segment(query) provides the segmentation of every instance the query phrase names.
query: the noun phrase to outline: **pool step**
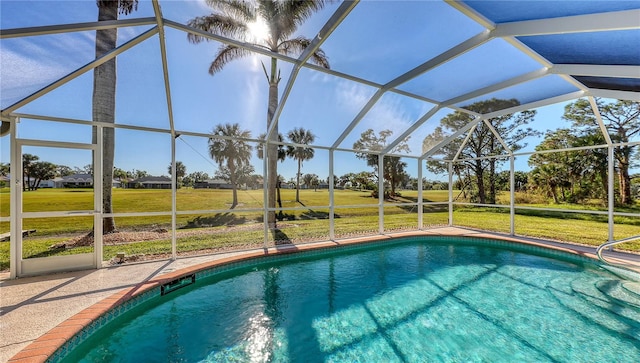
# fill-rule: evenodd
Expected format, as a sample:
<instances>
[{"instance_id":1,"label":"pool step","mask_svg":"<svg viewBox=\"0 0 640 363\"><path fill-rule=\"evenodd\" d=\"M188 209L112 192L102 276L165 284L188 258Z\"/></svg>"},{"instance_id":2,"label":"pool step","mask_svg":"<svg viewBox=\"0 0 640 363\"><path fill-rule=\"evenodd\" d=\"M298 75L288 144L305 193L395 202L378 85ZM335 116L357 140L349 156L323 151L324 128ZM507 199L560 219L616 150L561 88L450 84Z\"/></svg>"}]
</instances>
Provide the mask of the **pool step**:
<instances>
[{"instance_id":1,"label":"pool step","mask_svg":"<svg viewBox=\"0 0 640 363\"><path fill-rule=\"evenodd\" d=\"M567 284L567 280L563 278L551 281L549 285L551 292L559 303L582 318L618 334L626 335L633 339L640 340L640 322L634 319L631 313L627 312L626 316L618 314L616 311L612 311L587 299L581 293L573 291L572 284ZM617 314L617 318L612 318L611 313ZM640 316L640 311L637 315Z\"/></svg>"},{"instance_id":2,"label":"pool step","mask_svg":"<svg viewBox=\"0 0 640 363\"><path fill-rule=\"evenodd\" d=\"M628 320L633 326L640 327L640 308L632 301L616 298L598 288L597 285L607 284L609 291L614 289L615 284L622 283L618 280L590 278L579 278L571 281L571 288L574 294L592 305L608 311Z\"/></svg>"},{"instance_id":3,"label":"pool step","mask_svg":"<svg viewBox=\"0 0 640 363\"><path fill-rule=\"evenodd\" d=\"M629 281L621 283L621 287L631 296L635 297L640 300L640 283L638 282L627 282Z\"/></svg>"},{"instance_id":4,"label":"pool step","mask_svg":"<svg viewBox=\"0 0 640 363\"><path fill-rule=\"evenodd\" d=\"M627 283L631 284L631 282L628 282L616 280L604 280L596 283L595 285L598 290L603 294L620 303L624 305L628 305L633 306L640 309L640 297L635 293L624 287L624 284Z\"/></svg>"}]
</instances>

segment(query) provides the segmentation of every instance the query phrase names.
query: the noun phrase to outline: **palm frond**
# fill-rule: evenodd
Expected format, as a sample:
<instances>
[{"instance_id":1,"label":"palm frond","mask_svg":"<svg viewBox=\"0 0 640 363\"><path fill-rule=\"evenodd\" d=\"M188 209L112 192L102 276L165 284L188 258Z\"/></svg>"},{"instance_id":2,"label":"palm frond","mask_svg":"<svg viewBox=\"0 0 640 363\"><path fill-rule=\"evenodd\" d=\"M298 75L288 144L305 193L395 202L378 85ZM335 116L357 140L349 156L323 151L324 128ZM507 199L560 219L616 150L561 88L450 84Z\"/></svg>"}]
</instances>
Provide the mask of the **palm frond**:
<instances>
[{"instance_id":1,"label":"palm frond","mask_svg":"<svg viewBox=\"0 0 640 363\"><path fill-rule=\"evenodd\" d=\"M221 12L229 16L240 20L241 19L247 22L254 21L256 17L256 7L254 3L249 1L235 0L206 0L207 5L212 8Z\"/></svg>"},{"instance_id":2,"label":"palm frond","mask_svg":"<svg viewBox=\"0 0 640 363\"><path fill-rule=\"evenodd\" d=\"M299 37L283 41L279 45L279 53L291 56L297 57L311 44L311 40L303 36L299 36ZM311 62L329 70L330 66L329 61L323 50L317 49L312 55L310 59Z\"/></svg>"},{"instance_id":3,"label":"palm frond","mask_svg":"<svg viewBox=\"0 0 640 363\"><path fill-rule=\"evenodd\" d=\"M128 15L137 9L138 4L138 0L97 0L97 7L117 7L120 14Z\"/></svg>"},{"instance_id":4,"label":"palm frond","mask_svg":"<svg viewBox=\"0 0 640 363\"><path fill-rule=\"evenodd\" d=\"M213 13L209 15L194 18L189 21L187 25L194 28L214 34L239 39L244 39L249 32L249 29L246 22L226 15ZM209 39L196 34L188 33L188 40L193 43L198 43L204 40L209 40Z\"/></svg>"},{"instance_id":5,"label":"palm frond","mask_svg":"<svg viewBox=\"0 0 640 363\"><path fill-rule=\"evenodd\" d=\"M286 37L290 36L298 26L302 24L316 12L322 9L328 3L335 2L331 0L314 0L308 1L290 0L278 1L281 15L279 22L281 24L284 35L286 30L291 30L291 32L286 33Z\"/></svg>"},{"instance_id":6,"label":"palm frond","mask_svg":"<svg viewBox=\"0 0 640 363\"><path fill-rule=\"evenodd\" d=\"M317 49L312 55L310 59L311 62L317 65L327 69L330 69L329 59L328 58L322 49Z\"/></svg>"},{"instance_id":7,"label":"palm frond","mask_svg":"<svg viewBox=\"0 0 640 363\"><path fill-rule=\"evenodd\" d=\"M234 60L249 56L253 53L248 50L231 45L222 45L219 49L216 57L210 65L209 70L209 74L213 75L223 69L224 66L231 61Z\"/></svg>"}]
</instances>

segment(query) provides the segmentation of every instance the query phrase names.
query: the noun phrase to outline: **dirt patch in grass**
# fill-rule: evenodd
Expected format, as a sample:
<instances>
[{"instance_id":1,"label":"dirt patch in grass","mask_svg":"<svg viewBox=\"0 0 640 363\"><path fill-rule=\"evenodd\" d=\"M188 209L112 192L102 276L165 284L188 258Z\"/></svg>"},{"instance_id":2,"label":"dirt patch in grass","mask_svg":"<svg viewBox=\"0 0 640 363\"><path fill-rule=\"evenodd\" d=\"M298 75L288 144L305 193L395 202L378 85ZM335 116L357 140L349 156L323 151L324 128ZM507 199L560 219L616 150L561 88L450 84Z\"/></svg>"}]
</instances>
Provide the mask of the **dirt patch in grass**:
<instances>
[{"instance_id":1,"label":"dirt patch in grass","mask_svg":"<svg viewBox=\"0 0 640 363\"><path fill-rule=\"evenodd\" d=\"M117 245L148 241L165 240L171 238L171 232L161 227L160 229L131 231L118 231L103 235L103 243L106 245ZM257 223L252 224L246 224L234 226L228 226L220 228L179 229L176 232L178 238L183 238L197 236L210 235L262 230L264 228L263 224ZM94 238L91 233L86 235L73 237L68 240L52 245L50 249L72 248L83 246L91 246L94 242ZM295 227L295 224L289 224L279 223L278 227ZM262 242L258 244L262 247Z\"/></svg>"}]
</instances>

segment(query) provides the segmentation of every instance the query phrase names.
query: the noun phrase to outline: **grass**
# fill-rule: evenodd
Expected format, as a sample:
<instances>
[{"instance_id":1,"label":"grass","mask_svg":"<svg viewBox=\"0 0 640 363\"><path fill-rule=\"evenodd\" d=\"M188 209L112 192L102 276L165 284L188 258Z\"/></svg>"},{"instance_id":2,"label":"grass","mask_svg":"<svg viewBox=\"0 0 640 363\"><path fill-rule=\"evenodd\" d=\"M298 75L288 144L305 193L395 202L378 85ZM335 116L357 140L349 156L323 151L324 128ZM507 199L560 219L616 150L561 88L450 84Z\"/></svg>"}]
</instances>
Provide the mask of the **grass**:
<instances>
[{"instance_id":1,"label":"grass","mask_svg":"<svg viewBox=\"0 0 640 363\"><path fill-rule=\"evenodd\" d=\"M200 213L177 216L177 249L181 255L203 250L213 251L262 246L264 238L261 211L251 211L263 207L263 190L243 190L238 192L239 204L232 213ZM587 214L516 209L515 225L516 234L569 242L596 245L606 241L608 233L607 216ZM284 241L295 243L329 239L328 207L319 207L330 203L328 190L301 190L301 203L295 202L295 190L283 189L281 195L284 208L304 207L304 210L282 212L277 235L268 237L269 246ZM89 232L93 225L93 217L70 216L55 218L31 218L23 220L23 229L37 229L34 235L24 239L22 252L24 258L91 252L93 247L81 247L65 249L49 249L52 245ZM167 216L117 217L116 223L120 231L142 231L162 228L171 229L171 190L131 190L115 189L113 197L114 212L166 212ZM336 190L334 195L336 207L334 224L337 237L377 233L379 228L377 199L371 198L369 191ZM25 212L51 211L93 210L93 191L85 189L42 189L23 193L23 208ZM508 208L456 207L454 213L454 225L508 233L510 221ZM177 211L229 209L231 200L231 190L197 190L184 188L177 191ZM417 191L401 191L402 197L385 203L384 231L416 229L418 223L417 206L403 206L397 204L417 202ZM130 255L166 255L171 253L171 239L165 239L110 245L104 247L104 259L108 260L120 252ZM640 234L640 218L615 217L615 239ZM445 225L449 222L447 205L425 205L424 210L424 225ZM597 205L557 205L533 204L532 206L573 210L603 210ZM447 202L448 191L424 191L424 201ZM9 190L0 188L0 216L9 216ZM9 242L0 244L0 270L8 270ZM635 242L621 245L624 249L640 251L640 243ZM1 222L0 233L9 231L9 222ZM624 211L635 212L637 208L628 208Z\"/></svg>"}]
</instances>

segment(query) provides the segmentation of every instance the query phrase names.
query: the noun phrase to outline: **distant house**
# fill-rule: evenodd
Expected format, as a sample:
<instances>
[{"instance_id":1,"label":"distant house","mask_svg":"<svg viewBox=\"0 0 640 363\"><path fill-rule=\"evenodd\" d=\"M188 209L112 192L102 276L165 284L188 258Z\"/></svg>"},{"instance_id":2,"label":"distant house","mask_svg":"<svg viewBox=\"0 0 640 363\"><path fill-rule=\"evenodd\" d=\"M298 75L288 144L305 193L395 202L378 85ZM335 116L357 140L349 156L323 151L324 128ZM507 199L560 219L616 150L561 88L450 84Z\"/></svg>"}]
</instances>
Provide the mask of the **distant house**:
<instances>
[{"instance_id":1,"label":"distant house","mask_svg":"<svg viewBox=\"0 0 640 363\"><path fill-rule=\"evenodd\" d=\"M64 182L63 178L57 177L56 178L47 180L44 180L40 181L39 188L60 188L64 187Z\"/></svg>"},{"instance_id":2,"label":"distant house","mask_svg":"<svg viewBox=\"0 0 640 363\"><path fill-rule=\"evenodd\" d=\"M127 188L157 189L172 189L172 179L164 176L148 176L140 178L127 182Z\"/></svg>"},{"instance_id":3,"label":"distant house","mask_svg":"<svg viewBox=\"0 0 640 363\"><path fill-rule=\"evenodd\" d=\"M231 184L224 180L220 179L207 179L209 180L200 181L196 181L194 184L194 189L231 189L233 188L232 184Z\"/></svg>"},{"instance_id":4,"label":"distant house","mask_svg":"<svg viewBox=\"0 0 640 363\"><path fill-rule=\"evenodd\" d=\"M67 188L88 187L93 187L93 176L90 174L74 174L68 176L62 177L62 186Z\"/></svg>"}]
</instances>

